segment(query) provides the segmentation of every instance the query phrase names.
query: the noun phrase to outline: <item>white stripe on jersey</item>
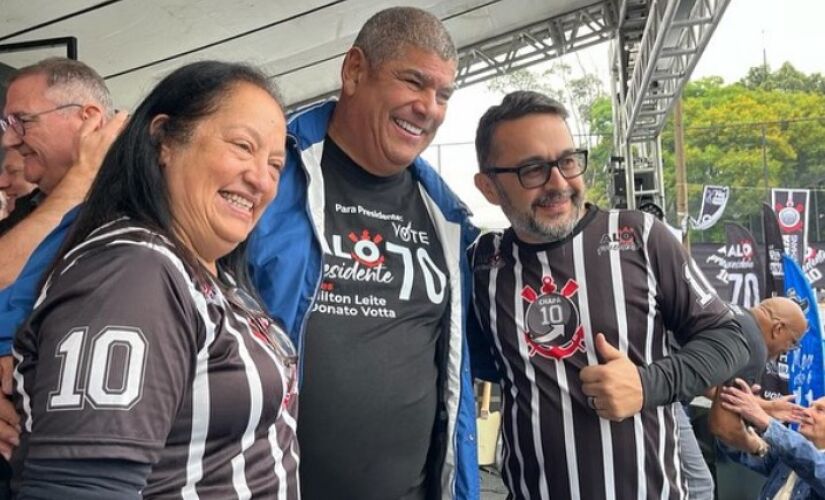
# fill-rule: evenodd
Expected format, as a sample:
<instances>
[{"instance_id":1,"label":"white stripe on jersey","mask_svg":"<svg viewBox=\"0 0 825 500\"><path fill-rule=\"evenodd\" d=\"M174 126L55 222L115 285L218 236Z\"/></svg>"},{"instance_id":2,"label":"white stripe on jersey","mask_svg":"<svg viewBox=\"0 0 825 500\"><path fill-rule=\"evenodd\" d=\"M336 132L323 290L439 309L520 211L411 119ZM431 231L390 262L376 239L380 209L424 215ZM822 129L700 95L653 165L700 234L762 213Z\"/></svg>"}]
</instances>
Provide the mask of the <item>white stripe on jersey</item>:
<instances>
[{"instance_id":1,"label":"white stripe on jersey","mask_svg":"<svg viewBox=\"0 0 825 500\"><path fill-rule=\"evenodd\" d=\"M588 292L584 259L583 240L583 231L573 237L573 253L575 278L579 286L578 295L582 326L585 332L585 344L588 361L588 365L595 365L599 363L594 347L592 326L589 307ZM611 428L608 420L601 418L599 419L602 448L602 461L604 465L605 494L607 500L615 500L615 483L613 465L613 449Z\"/></svg>"},{"instance_id":2,"label":"white stripe on jersey","mask_svg":"<svg viewBox=\"0 0 825 500\"><path fill-rule=\"evenodd\" d=\"M664 418L664 406L659 406L656 408L657 412L657 416L659 427L659 441L658 446L659 464L662 474L663 480L663 487L661 493L661 500L667 500L670 495L670 486L665 465L665 456L666 436Z\"/></svg>"},{"instance_id":3,"label":"white stripe on jersey","mask_svg":"<svg viewBox=\"0 0 825 500\"><path fill-rule=\"evenodd\" d=\"M275 463L273 470L278 479L279 487L277 495L277 499L286 499L287 488L285 468L283 466L283 457L284 455L278 443L277 434L277 426L274 422L268 429L268 441L269 441Z\"/></svg>"},{"instance_id":4,"label":"white stripe on jersey","mask_svg":"<svg viewBox=\"0 0 825 500\"><path fill-rule=\"evenodd\" d=\"M652 228L652 218L645 217L644 224L642 249L644 256L646 268L648 295L648 313L645 343L644 359L646 364L653 363L653 355L652 350L656 311L657 311L656 294L658 283L650 261L650 256L648 250L648 244L650 232ZM662 424L660 420L660 429Z\"/></svg>"},{"instance_id":5,"label":"white stripe on jersey","mask_svg":"<svg viewBox=\"0 0 825 500\"><path fill-rule=\"evenodd\" d=\"M679 455L680 445L679 426L677 425L676 420L674 405L672 404L666 407L673 426L673 456L674 466L676 473L676 480L675 482L677 486L679 494L679 498L683 500L688 498L689 496L688 492L683 487L682 480L680 454Z\"/></svg>"},{"instance_id":6,"label":"white stripe on jersey","mask_svg":"<svg viewBox=\"0 0 825 500\"><path fill-rule=\"evenodd\" d=\"M201 350L197 353L195 375L193 380L192 395L192 415L191 432L186 471L186 483L181 489L181 497L185 500L193 500L199 498L196 489L196 485L203 477L203 459L209 424L210 398L208 371L209 349L215 338L216 327L208 313L206 301L204 296L195 292L193 283L187 278L187 285L198 312L204 322L206 334L204 344Z\"/></svg>"},{"instance_id":7,"label":"white stripe on jersey","mask_svg":"<svg viewBox=\"0 0 825 500\"><path fill-rule=\"evenodd\" d=\"M611 275L614 295L614 306L617 317L617 323L619 338L619 349L623 354L628 355L628 330L624 280L621 265L621 258L620 249L609 251ZM647 496L647 484L645 470L644 432L641 415L637 413L633 417L636 450L637 472L637 498L644 500ZM608 217L608 230L610 234L618 234L618 227L619 211L611 210Z\"/></svg>"},{"instance_id":8,"label":"white stripe on jersey","mask_svg":"<svg viewBox=\"0 0 825 500\"><path fill-rule=\"evenodd\" d=\"M62 260L67 260L72 256L81 250L99 241L104 240L113 236L117 236L131 233L140 232L147 234L160 236L146 228L131 226L100 234L96 236L88 238L67 252ZM106 245L111 246L123 243L136 243L132 240L113 240ZM77 259L62 270L61 274L65 274L74 264ZM166 238L161 239L168 244L170 244ZM110 224L113 224L118 221L114 221ZM147 242L148 246L153 246Z\"/></svg>"},{"instance_id":9,"label":"white stripe on jersey","mask_svg":"<svg viewBox=\"0 0 825 500\"><path fill-rule=\"evenodd\" d=\"M244 341L244 337L238 330L234 328L230 321L224 321L225 330L235 339L238 346L238 353L243 363L249 389L250 405L247 425L241 440L241 448L239 453L231 459L233 474L232 481L239 500L245 500L251 498L251 492L246 482L244 453L255 442L255 432L260 422L263 405L263 391L259 373ZM231 313L240 324L247 324L247 319L232 312L232 306L221 296L227 314Z\"/></svg>"},{"instance_id":10,"label":"white stripe on jersey","mask_svg":"<svg viewBox=\"0 0 825 500\"><path fill-rule=\"evenodd\" d=\"M283 463L284 452L281 448L277 438L277 423L273 423L268 430L268 439L271 449L271 453L274 460L274 465L273 470L279 481L278 499L287 499L287 483L286 470ZM287 395L290 390L290 381L291 375L284 364L280 362L270 346L266 345L264 341L255 335L249 337L260 346L267 355L273 362L278 372L282 382L282 394ZM285 424L296 434L297 422L281 404L278 413L278 418L283 418ZM294 449L295 441L290 444L290 452L294 459L297 467L299 464L299 459ZM300 488L300 480L296 484L296 488ZM300 492L297 497L300 498Z\"/></svg>"},{"instance_id":11,"label":"white stripe on jersey","mask_svg":"<svg viewBox=\"0 0 825 500\"><path fill-rule=\"evenodd\" d=\"M22 396L22 408L25 416L24 423L24 430L31 434L32 429L32 420L31 399L26 390L24 384L24 378L18 369L19 366L24 360L23 356L21 355L12 348L12 355L17 362L14 367L13 373L13 377L16 382L16 392Z\"/></svg>"},{"instance_id":12,"label":"white stripe on jersey","mask_svg":"<svg viewBox=\"0 0 825 500\"><path fill-rule=\"evenodd\" d=\"M544 452L541 437L541 428L539 410L539 393L535 375L535 371L531 361L529 351L526 340L521 332L528 331L524 323L524 317L523 300L520 293L523 287L522 266L518 246L513 242L515 293L514 317L516 325L518 349L525 368L525 375L530 385L531 393L530 397L531 429L532 438L539 470L539 495L543 500L549 498L545 465Z\"/></svg>"},{"instance_id":13,"label":"white stripe on jersey","mask_svg":"<svg viewBox=\"0 0 825 500\"><path fill-rule=\"evenodd\" d=\"M652 216L645 216L642 240L642 246L646 267L648 295L648 314L646 327L645 350L645 363L650 365L653 361L652 349L653 349L655 317L657 309L656 300L656 292L658 288L658 282L651 264L648 244L653 222ZM670 485L668 480L665 460L666 456L665 452L666 436L665 430L664 409L660 405L656 410L656 415L659 431L659 438L657 460L663 479L663 486L660 499L665 500L670 496Z\"/></svg>"},{"instance_id":14,"label":"white stripe on jersey","mask_svg":"<svg viewBox=\"0 0 825 500\"><path fill-rule=\"evenodd\" d=\"M520 445L517 412L517 402L518 390L515 383L511 383L512 413L510 420L512 430L511 434L514 438L514 443L509 443L509 439L505 439L507 456L505 462L509 461L510 450L514 449L519 466L520 475L519 481L522 497L529 498L529 492L527 488L524 470L525 465ZM497 315L496 286L499 267L493 266L490 272L488 291L490 307L490 330L498 351L503 352L497 328ZM514 380L514 373L507 357L501 355L509 380ZM515 491L514 479L508 476L508 486L511 491ZM498 254L500 240L498 236L495 241L495 250Z\"/></svg>"},{"instance_id":15,"label":"white stripe on jersey","mask_svg":"<svg viewBox=\"0 0 825 500\"><path fill-rule=\"evenodd\" d=\"M565 449L565 453L567 464L570 493L570 497L575 499L580 498L579 481L579 475L576 450L576 434L573 421L572 405L566 371L565 360L556 360L556 372L560 393L562 411ZM538 254L538 258L542 266L542 276L550 275L550 270L547 253L542 252Z\"/></svg>"}]
</instances>

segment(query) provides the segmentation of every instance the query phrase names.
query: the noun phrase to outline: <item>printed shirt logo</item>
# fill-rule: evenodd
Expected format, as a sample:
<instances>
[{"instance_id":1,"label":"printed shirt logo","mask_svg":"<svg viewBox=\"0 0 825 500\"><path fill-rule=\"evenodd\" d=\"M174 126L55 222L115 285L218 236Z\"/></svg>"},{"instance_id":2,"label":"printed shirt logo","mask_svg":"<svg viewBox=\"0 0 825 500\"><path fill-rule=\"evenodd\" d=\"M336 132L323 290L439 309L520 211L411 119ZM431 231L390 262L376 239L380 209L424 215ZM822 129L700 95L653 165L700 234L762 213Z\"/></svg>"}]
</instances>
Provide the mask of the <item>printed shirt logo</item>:
<instances>
[{"instance_id":1,"label":"printed shirt logo","mask_svg":"<svg viewBox=\"0 0 825 500\"><path fill-rule=\"evenodd\" d=\"M620 227L617 232L605 234L601 237L600 244L596 252L600 255L606 252L615 250L620 251L636 250L641 248L635 229L628 226Z\"/></svg>"},{"instance_id":2,"label":"printed shirt logo","mask_svg":"<svg viewBox=\"0 0 825 500\"><path fill-rule=\"evenodd\" d=\"M578 284L571 279L559 290L551 276L543 276L540 294L527 285L522 289L521 296L529 305L525 313L524 321L526 326L525 339L529 347L529 353L531 357L537 354L544 357L558 360L567 358L579 351L584 351L584 330L580 323L579 311L571 299L578 291Z\"/></svg>"},{"instance_id":3,"label":"printed shirt logo","mask_svg":"<svg viewBox=\"0 0 825 500\"><path fill-rule=\"evenodd\" d=\"M776 204L775 208L778 212L778 222L786 232L793 232L801 230L804 222L802 215L804 207L801 203L794 206L792 200L789 199L786 205Z\"/></svg>"},{"instance_id":4,"label":"printed shirt logo","mask_svg":"<svg viewBox=\"0 0 825 500\"><path fill-rule=\"evenodd\" d=\"M325 263L324 277L327 281L332 280L343 280L357 282L387 284L393 282L394 274L385 267L385 257L379 245L384 243L384 238L379 232L371 233L367 228L360 231L348 231L349 248L344 248L344 239L339 235L332 235L332 254L342 260L337 262Z\"/></svg>"},{"instance_id":5,"label":"printed shirt logo","mask_svg":"<svg viewBox=\"0 0 825 500\"><path fill-rule=\"evenodd\" d=\"M476 262L472 271L477 272L488 271L492 269L498 269L504 266L504 257L498 251L488 257L483 256Z\"/></svg>"},{"instance_id":6,"label":"printed shirt logo","mask_svg":"<svg viewBox=\"0 0 825 500\"><path fill-rule=\"evenodd\" d=\"M349 233L348 237L353 243L353 247L351 255L355 260L368 267L374 267L383 263L385 259L378 246L383 240L382 234L376 233L371 239L369 230L364 229L361 234L360 238L353 232Z\"/></svg>"}]
</instances>

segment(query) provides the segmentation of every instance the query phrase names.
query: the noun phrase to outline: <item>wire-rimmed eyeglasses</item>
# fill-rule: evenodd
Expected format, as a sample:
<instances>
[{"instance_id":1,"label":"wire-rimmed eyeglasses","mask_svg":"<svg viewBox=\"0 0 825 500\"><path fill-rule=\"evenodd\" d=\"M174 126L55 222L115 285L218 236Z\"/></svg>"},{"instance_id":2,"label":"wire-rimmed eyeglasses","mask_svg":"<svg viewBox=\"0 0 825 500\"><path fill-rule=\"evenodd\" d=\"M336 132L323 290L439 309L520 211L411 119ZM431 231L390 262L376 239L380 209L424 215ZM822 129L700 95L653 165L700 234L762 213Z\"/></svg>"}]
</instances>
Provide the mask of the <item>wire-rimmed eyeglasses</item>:
<instances>
[{"instance_id":1,"label":"wire-rimmed eyeglasses","mask_svg":"<svg viewBox=\"0 0 825 500\"><path fill-rule=\"evenodd\" d=\"M788 350L795 350L801 347L802 340L807 332L807 327L803 332L798 332L793 329L789 327L786 321L777 318L773 311L769 311L769 316L772 322L777 325L781 328L785 328L790 333L792 341Z\"/></svg>"},{"instance_id":2,"label":"wire-rimmed eyeglasses","mask_svg":"<svg viewBox=\"0 0 825 500\"><path fill-rule=\"evenodd\" d=\"M588 150L584 149L577 149L564 154L554 161L533 161L518 167L483 167L482 172L490 175L508 173L513 173L517 175L520 183L525 189L537 188L545 184L549 179L554 167L558 169L562 177L569 180L582 175L587 169Z\"/></svg>"},{"instance_id":3,"label":"wire-rimmed eyeglasses","mask_svg":"<svg viewBox=\"0 0 825 500\"><path fill-rule=\"evenodd\" d=\"M5 133L8 129L12 129L17 135L21 137L25 136L25 124L36 121L37 117L60 110L72 107L82 107L82 104L73 103L69 103L36 113L10 113L4 117L0 117L0 132Z\"/></svg>"}]
</instances>

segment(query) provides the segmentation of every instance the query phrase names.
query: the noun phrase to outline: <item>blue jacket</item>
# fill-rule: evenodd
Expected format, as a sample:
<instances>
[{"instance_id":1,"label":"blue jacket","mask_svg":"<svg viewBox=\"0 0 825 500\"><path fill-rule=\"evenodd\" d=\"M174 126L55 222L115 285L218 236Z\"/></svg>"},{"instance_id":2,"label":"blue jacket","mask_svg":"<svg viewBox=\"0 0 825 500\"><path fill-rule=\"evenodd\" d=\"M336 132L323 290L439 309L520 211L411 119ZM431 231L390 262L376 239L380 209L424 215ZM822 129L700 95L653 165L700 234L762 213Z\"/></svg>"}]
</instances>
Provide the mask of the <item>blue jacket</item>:
<instances>
[{"instance_id":1,"label":"blue jacket","mask_svg":"<svg viewBox=\"0 0 825 500\"><path fill-rule=\"evenodd\" d=\"M16 280L0 292L0 357L11 354L12 341L17 330L28 317L34 307L43 275L52 263L79 211L79 207L75 207L66 214L58 225L41 243L34 251L22 269Z\"/></svg>"},{"instance_id":2,"label":"blue jacket","mask_svg":"<svg viewBox=\"0 0 825 500\"><path fill-rule=\"evenodd\" d=\"M288 160L279 182L279 191L275 200L262 217L249 241L249 256L253 280L270 313L282 320L301 354L306 323L322 277L323 249L327 247L324 237L324 198L323 179L320 165L327 127L336 101L328 101L292 116L288 123ZM477 230L468 221L469 212L434 170L419 156L410 168L413 175L423 189L424 197L445 252L449 273L451 294L447 365L441 367L441 378L444 382L442 403L447 410L446 431L447 442L442 454L441 499L478 499L479 495L473 390L464 327L471 290L470 276L465 250L477 235Z\"/></svg>"},{"instance_id":3,"label":"blue jacket","mask_svg":"<svg viewBox=\"0 0 825 500\"><path fill-rule=\"evenodd\" d=\"M741 452L733 451L725 446L726 453L735 460L768 478L760 494L759 499L771 500L785 484L792 470L798 477L791 495L791 500L816 499L825 499L825 451L819 450L805 437L773 420L770 424L763 437L770 446L769 453L763 458Z\"/></svg>"}]
</instances>

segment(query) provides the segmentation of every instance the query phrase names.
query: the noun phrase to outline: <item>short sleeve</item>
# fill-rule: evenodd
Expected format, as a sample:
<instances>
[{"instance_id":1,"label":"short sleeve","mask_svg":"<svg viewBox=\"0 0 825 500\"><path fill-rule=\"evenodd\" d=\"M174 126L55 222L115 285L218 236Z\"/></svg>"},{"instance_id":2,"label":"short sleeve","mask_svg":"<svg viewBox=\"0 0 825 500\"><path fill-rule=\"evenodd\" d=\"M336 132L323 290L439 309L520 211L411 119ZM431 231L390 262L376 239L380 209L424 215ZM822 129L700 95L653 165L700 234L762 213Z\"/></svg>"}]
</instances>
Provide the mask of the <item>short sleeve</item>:
<instances>
[{"instance_id":1,"label":"short sleeve","mask_svg":"<svg viewBox=\"0 0 825 500\"><path fill-rule=\"evenodd\" d=\"M678 341L682 344L698 332L723 326L732 321L732 316L726 304L721 300L700 269L681 244L660 221L654 221L648 242L648 251L657 276L659 301L666 328L674 332Z\"/></svg>"},{"instance_id":2,"label":"short sleeve","mask_svg":"<svg viewBox=\"0 0 825 500\"><path fill-rule=\"evenodd\" d=\"M28 457L52 459L73 458L113 458L152 463L157 460L192 379L196 354L204 336L187 277L165 250L143 245L124 244L96 250L94 254L79 259L53 281L45 298L17 336L14 348L19 377L16 388L22 405L25 429L31 433L27 438Z\"/></svg>"}]
</instances>

